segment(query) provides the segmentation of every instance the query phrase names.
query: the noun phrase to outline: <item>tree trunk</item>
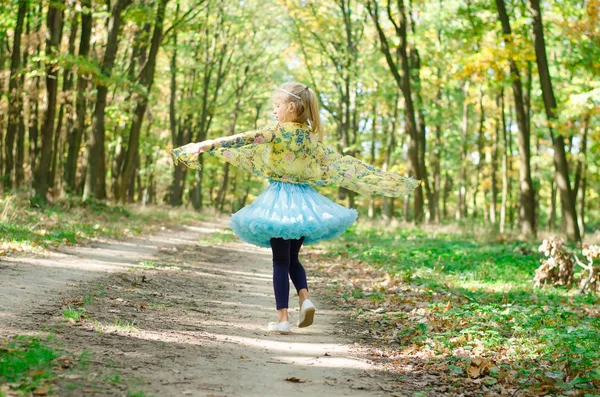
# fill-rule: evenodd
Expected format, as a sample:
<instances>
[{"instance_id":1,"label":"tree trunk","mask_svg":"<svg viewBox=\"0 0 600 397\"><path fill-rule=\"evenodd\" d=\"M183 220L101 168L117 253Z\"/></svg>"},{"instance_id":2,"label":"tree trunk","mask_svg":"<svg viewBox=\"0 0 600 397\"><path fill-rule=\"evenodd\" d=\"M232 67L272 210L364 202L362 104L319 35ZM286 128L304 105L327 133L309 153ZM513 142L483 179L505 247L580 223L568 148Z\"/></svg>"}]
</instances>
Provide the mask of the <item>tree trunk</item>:
<instances>
[{"instance_id":1,"label":"tree trunk","mask_svg":"<svg viewBox=\"0 0 600 397\"><path fill-rule=\"evenodd\" d=\"M585 212L585 205L587 178L587 144L588 134L590 127L590 120L591 116L588 114L584 123L579 152L579 158L577 168L578 189L577 194L577 204L578 226L581 233L581 237L583 238L585 234L585 220L584 216Z\"/></svg>"},{"instance_id":2,"label":"tree trunk","mask_svg":"<svg viewBox=\"0 0 600 397\"><path fill-rule=\"evenodd\" d=\"M105 129L104 118L107 101L108 87L107 82L97 84L97 96L92 123L92 130L87 148L88 154L88 162L84 187L83 200L99 197L98 181L100 173L101 163L103 157ZM108 25L109 33L101 69L104 80L110 79L119 43L119 34L122 23L121 13L131 2L131 0L117 0L111 11L111 16Z\"/></svg>"},{"instance_id":3,"label":"tree trunk","mask_svg":"<svg viewBox=\"0 0 600 397\"><path fill-rule=\"evenodd\" d=\"M182 126L177 124L177 110L176 106L177 86L177 79L178 65L177 67L178 40L177 29L173 34L173 54L171 60L170 70L171 74L170 89L169 116L171 139L174 147L178 147L183 145L184 133ZM174 167L173 172L173 178L170 193L170 206L181 206L183 203L183 193L185 177L185 168L182 164ZM180 4L178 0L176 7L175 21L179 17Z\"/></svg>"},{"instance_id":4,"label":"tree trunk","mask_svg":"<svg viewBox=\"0 0 600 397\"><path fill-rule=\"evenodd\" d=\"M0 35L0 70L4 70L4 65L6 60L6 56L4 48L6 48L5 41L7 41L6 35ZM4 143L4 118L0 116L0 143ZM0 76L0 98L4 98L4 87L5 85L1 74ZM4 168L3 148L0 148L0 173ZM0 194L2 191L2 181L0 180ZM0 174L0 179L2 179L4 174Z\"/></svg>"},{"instance_id":5,"label":"tree trunk","mask_svg":"<svg viewBox=\"0 0 600 397\"><path fill-rule=\"evenodd\" d=\"M66 68L63 73L62 99L60 104L57 121L56 131L53 148L53 153L49 178L49 185L54 188L57 170L59 168L63 150L61 150L63 117L65 112L65 108L67 109L68 119L66 129L68 132L73 124L72 118L73 110L72 101L68 100L71 98L70 92L73 85L73 70L70 68ZM75 54L75 43L79 21L78 14L74 13L68 44L68 54L73 58ZM73 4L68 5L73 7Z\"/></svg>"},{"instance_id":6,"label":"tree trunk","mask_svg":"<svg viewBox=\"0 0 600 397\"><path fill-rule=\"evenodd\" d=\"M78 70L77 79L77 87L75 111L75 122L72 127L68 132L68 153L64 171L65 185L65 189L73 194L76 190L76 183L77 167L82 140L86 126L87 99L86 94L89 78ZM78 53L79 60L86 60L89 54L92 28L92 19L91 0L81 0L82 4L81 27L81 34Z\"/></svg>"},{"instance_id":7,"label":"tree trunk","mask_svg":"<svg viewBox=\"0 0 600 397\"><path fill-rule=\"evenodd\" d=\"M42 128L42 140L40 161L37 169L35 186L36 196L41 200L45 202L47 199L48 187L48 179L52 154L52 144L54 136L54 127L56 112L58 84L58 66L53 60L59 50L60 42L62 34L64 0L57 0L50 4L47 15L48 37L46 44L46 54L48 57L46 69L47 105Z\"/></svg>"},{"instance_id":8,"label":"tree trunk","mask_svg":"<svg viewBox=\"0 0 600 397\"><path fill-rule=\"evenodd\" d=\"M235 199L237 195L236 192L237 187L238 173L234 171L234 175L232 179L232 198L230 202L230 207L229 212L232 213L234 212ZM223 211L223 208L221 208L221 211Z\"/></svg>"},{"instance_id":9,"label":"tree trunk","mask_svg":"<svg viewBox=\"0 0 600 397\"><path fill-rule=\"evenodd\" d=\"M395 145L395 134L397 122L398 110L398 93L394 97L394 108L391 123L387 126L388 134L387 133L386 151L385 156L382 168L383 171L387 171L392 164L392 157L393 149ZM383 219L388 221L392 219L394 214L393 209L393 197L383 197L383 202L382 215Z\"/></svg>"},{"instance_id":10,"label":"tree trunk","mask_svg":"<svg viewBox=\"0 0 600 397\"><path fill-rule=\"evenodd\" d=\"M541 14L539 0L530 0L533 14L533 20L534 42L539 75L549 129L553 145L554 153L554 160L557 176L557 183L561 198L561 205L564 212L567 238L570 241L581 241L580 231L577 222L576 206L572 196L568 167L563 136L555 130L554 123L558 121L555 112L557 107L548 66L543 28L542 16Z\"/></svg>"},{"instance_id":11,"label":"tree trunk","mask_svg":"<svg viewBox=\"0 0 600 397\"><path fill-rule=\"evenodd\" d=\"M448 215L448 211L447 206L448 200L450 193L452 190L452 181L449 176L447 171L445 173L444 180L445 178L444 186L442 202L442 219L447 219Z\"/></svg>"},{"instance_id":12,"label":"tree trunk","mask_svg":"<svg viewBox=\"0 0 600 397\"><path fill-rule=\"evenodd\" d=\"M509 145L508 142L508 134L506 120L504 101L504 90L502 89L500 94L501 108L501 119L503 143L502 164L502 193L500 213L500 225L499 229L502 234L505 230L508 200L509 186L509 177L508 173L509 169L508 150Z\"/></svg>"},{"instance_id":13,"label":"tree trunk","mask_svg":"<svg viewBox=\"0 0 600 397\"><path fill-rule=\"evenodd\" d=\"M466 197L467 185L467 160L466 162L468 147L468 116L469 110L468 97L469 81L466 81L463 88L464 95L463 106L462 133L462 138L460 156L461 161L460 180L457 193L457 199L456 220L460 220L466 218L467 214L467 201Z\"/></svg>"},{"instance_id":14,"label":"tree trunk","mask_svg":"<svg viewBox=\"0 0 600 397\"><path fill-rule=\"evenodd\" d=\"M141 95L137 95L136 106L130 132L127 153L119 187L119 195L118 199L123 200L125 193L127 184L133 172L135 159L138 154L139 148L139 140L141 128L148 104L148 97L151 91L154 79L154 74L156 63L156 58L162 38L163 30L163 25L166 7L168 0L161 0L158 4L156 16L156 21L151 41L150 50L147 60L140 74L140 84L144 87L146 92Z\"/></svg>"},{"instance_id":15,"label":"tree trunk","mask_svg":"<svg viewBox=\"0 0 600 397\"><path fill-rule=\"evenodd\" d=\"M28 4L26 0L19 0L19 5L17 17L17 23L14 32L14 38L11 59L8 100L8 123L7 130L4 141L4 174L2 178L2 183L6 191L13 187L13 180L12 176L15 167L13 154L15 139L22 116L22 110L23 106L22 101L19 71L21 60L21 37Z\"/></svg>"},{"instance_id":16,"label":"tree trunk","mask_svg":"<svg viewBox=\"0 0 600 397\"><path fill-rule=\"evenodd\" d=\"M529 91L527 91L527 98L524 100L522 81L519 70L514 59L510 57L509 61L518 127L519 131L518 140L520 158L519 179L519 215L521 226L521 234L526 237L536 237L535 208L535 194L531 176L531 169L530 160L531 156L530 145L530 132L529 117L528 113ZM512 33L509 20L505 6L504 0L496 0L496 3L504 35L505 35L510 46L512 46Z\"/></svg>"},{"instance_id":17,"label":"tree trunk","mask_svg":"<svg viewBox=\"0 0 600 397\"><path fill-rule=\"evenodd\" d=\"M373 105L372 122L371 130L370 155L370 159L371 165L375 163L376 152L375 148L377 136L377 101L375 101ZM375 200L372 198L369 199L368 216L369 219L373 219L375 214Z\"/></svg>"},{"instance_id":18,"label":"tree trunk","mask_svg":"<svg viewBox=\"0 0 600 397\"><path fill-rule=\"evenodd\" d=\"M547 230L552 231L556 230L557 212L557 208L556 203L557 199L557 195L556 176L551 181L551 196L550 209L549 216L547 224Z\"/></svg>"},{"instance_id":19,"label":"tree trunk","mask_svg":"<svg viewBox=\"0 0 600 397\"><path fill-rule=\"evenodd\" d=\"M415 109L419 170L418 174L424 185L428 206L428 222L433 222L435 209L434 204L434 192L429 181L425 158L427 152L426 137L426 124L424 104L421 94L420 63L420 57L418 49L414 45L410 45L408 52L410 62L409 64L411 76L414 82L413 89L415 100ZM412 11L413 7L412 0L409 0L407 14L412 34L416 34L415 24ZM404 9L403 4L398 4L399 9Z\"/></svg>"},{"instance_id":20,"label":"tree trunk","mask_svg":"<svg viewBox=\"0 0 600 397\"><path fill-rule=\"evenodd\" d=\"M227 161L223 166L223 172L221 185L218 191L215 206L219 211L223 211L224 206L225 202L226 191L229 179L229 175L230 167Z\"/></svg>"},{"instance_id":21,"label":"tree trunk","mask_svg":"<svg viewBox=\"0 0 600 397\"><path fill-rule=\"evenodd\" d=\"M24 108L23 98L21 98L19 113L20 113L17 135L16 162L15 160L15 183L17 188L23 187L25 179L25 151L26 129L26 122ZM22 69L26 71L29 52L27 48L23 53ZM21 73L20 78L20 89L22 93L25 86L25 73ZM29 35L30 29L30 25L28 20L26 31L26 35Z\"/></svg>"},{"instance_id":22,"label":"tree trunk","mask_svg":"<svg viewBox=\"0 0 600 397\"><path fill-rule=\"evenodd\" d=\"M39 122L41 118L40 113L40 105L41 100L39 92L42 90L40 81L41 79L39 73L34 77L31 86L30 99L30 103L33 102L33 109L30 109L29 123L28 127L29 139L29 162L31 173L34 179L34 185L35 181L36 170L40 159ZM37 32L41 31L43 18L43 3L39 2L37 12L37 24L35 27L34 31ZM33 53L37 54L41 53L42 47L42 43L39 39ZM41 60L38 58L34 66L37 70L41 70ZM29 19L34 20L36 13L34 12L29 14Z\"/></svg>"},{"instance_id":23,"label":"tree trunk","mask_svg":"<svg viewBox=\"0 0 600 397\"><path fill-rule=\"evenodd\" d=\"M498 149L499 133L501 121L502 120L496 119L492 141L491 164L491 190L490 211L489 209L490 217L490 221L494 227L497 223L497 214L498 192L497 176L498 162ZM497 108L500 104L500 95L498 95L496 99Z\"/></svg>"},{"instance_id":24,"label":"tree trunk","mask_svg":"<svg viewBox=\"0 0 600 397\"><path fill-rule=\"evenodd\" d=\"M441 221L440 204L440 197L442 185L441 168L441 155L443 150L442 135L442 123L441 110L442 92L441 87L438 90L436 102L437 112L437 119L435 129L435 145L433 149L433 167L434 176L433 209L434 212L433 217L434 222L438 223ZM440 69L438 69L438 77L440 77Z\"/></svg>"},{"instance_id":25,"label":"tree trunk","mask_svg":"<svg viewBox=\"0 0 600 397\"><path fill-rule=\"evenodd\" d=\"M476 168L475 183L473 195L473 218L476 219L478 210L477 203L477 196L479 188L480 178L482 168L484 159L484 153L483 149L484 139L484 132L485 114L483 104L483 91L481 85L480 87L479 103L480 109L480 116L478 134L477 138L478 158L478 162Z\"/></svg>"},{"instance_id":26,"label":"tree trunk","mask_svg":"<svg viewBox=\"0 0 600 397\"><path fill-rule=\"evenodd\" d=\"M391 17L390 20L394 25L399 44L397 49L397 53L400 59L402 76L390 52L388 41L378 19L378 6L376 1L369 1L367 4L368 10L376 26L380 42L381 49L385 57L391 72L404 98L405 122L405 127L409 140L408 156L409 160L409 173L419 179L425 177L420 174L419 147L419 134L417 130L416 121L415 110L412 98L410 81L411 71L408 58L407 49L407 20L403 0L397 0L398 7L399 21L397 24ZM415 188L414 197L414 218L416 223L422 222L423 218L423 207L424 203L422 186ZM391 16L391 12L387 13Z\"/></svg>"},{"instance_id":27,"label":"tree trunk","mask_svg":"<svg viewBox=\"0 0 600 397\"><path fill-rule=\"evenodd\" d=\"M512 180L513 168L513 135L511 129L507 129L508 139L508 199L507 203L508 211L508 221L510 229L512 229L514 225L515 201L513 198ZM508 125L512 125L514 118L513 112L513 108L511 108L509 120Z\"/></svg>"}]
</instances>

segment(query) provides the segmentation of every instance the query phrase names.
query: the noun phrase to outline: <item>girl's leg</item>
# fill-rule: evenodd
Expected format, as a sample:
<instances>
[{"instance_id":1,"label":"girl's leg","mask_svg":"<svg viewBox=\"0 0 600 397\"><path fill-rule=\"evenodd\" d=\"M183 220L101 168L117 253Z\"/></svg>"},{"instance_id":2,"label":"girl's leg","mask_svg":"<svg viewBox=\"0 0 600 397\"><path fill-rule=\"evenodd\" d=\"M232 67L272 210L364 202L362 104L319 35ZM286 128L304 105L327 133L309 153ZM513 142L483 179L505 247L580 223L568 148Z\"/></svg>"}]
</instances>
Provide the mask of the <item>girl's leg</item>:
<instances>
[{"instance_id":1,"label":"girl's leg","mask_svg":"<svg viewBox=\"0 0 600 397\"><path fill-rule=\"evenodd\" d=\"M281 238L272 238L270 242L273 254L273 283L276 302L278 313L278 322L289 321L288 312L289 288L289 280L288 276L290 268L290 240L285 240Z\"/></svg>"},{"instance_id":2,"label":"girl's leg","mask_svg":"<svg viewBox=\"0 0 600 397\"><path fill-rule=\"evenodd\" d=\"M290 264L289 273L293 283L298 293L301 307L304 300L308 299L308 291L307 280L305 270L301 263L299 261L299 252L304 241L304 237L296 240L290 240Z\"/></svg>"}]
</instances>

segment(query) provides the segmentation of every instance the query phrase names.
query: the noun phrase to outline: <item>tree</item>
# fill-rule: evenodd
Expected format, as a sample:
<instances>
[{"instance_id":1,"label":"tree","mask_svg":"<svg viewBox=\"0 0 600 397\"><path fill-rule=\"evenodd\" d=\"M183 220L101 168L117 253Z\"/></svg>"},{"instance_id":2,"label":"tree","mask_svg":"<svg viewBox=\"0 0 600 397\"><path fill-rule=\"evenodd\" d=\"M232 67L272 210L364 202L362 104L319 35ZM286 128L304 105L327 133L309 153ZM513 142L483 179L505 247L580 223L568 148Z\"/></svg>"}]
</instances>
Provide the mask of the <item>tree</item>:
<instances>
[{"instance_id":1,"label":"tree","mask_svg":"<svg viewBox=\"0 0 600 397\"><path fill-rule=\"evenodd\" d=\"M105 132L105 111L107 103L108 85L114 64L119 42L119 34L122 23L122 12L131 4L131 0L118 0L112 7L110 19L108 25L108 38L101 69L102 75L97 84L97 97L92 122L92 129L88 145L88 163L86 171L85 184L83 195L84 200L91 198L100 198L104 194L98 190L100 173L99 171L102 166L103 159Z\"/></svg>"},{"instance_id":2,"label":"tree","mask_svg":"<svg viewBox=\"0 0 600 397\"><path fill-rule=\"evenodd\" d=\"M419 151L419 146L425 147L425 143L418 140L426 138L417 132L415 109L412 96L411 83L410 79L411 75L411 70L407 50L407 20L404 5L404 0L397 0L398 22L393 17L390 2L387 3L387 12L388 18L394 27L399 44L396 52L400 60L400 68L392 56L388 39L379 21L379 11L377 1L370 0L367 4L367 8L374 22L377 29L381 49L392 74L404 98L405 126L405 130L409 139L409 173L419 179L426 177L420 174L420 166L419 153L424 151ZM415 188L414 199L414 216L417 223L423 221L423 192L421 186Z\"/></svg>"},{"instance_id":3,"label":"tree","mask_svg":"<svg viewBox=\"0 0 600 397\"><path fill-rule=\"evenodd\" d=\"M11 60L9 83L8 120L8 124L4 142L4 176L2 181L5 189L7 190L12 188L12 176L14 169L14 156L13 154L15 139L20 121L21 122L23 107L20 80L21 46L21 37L23 29L24 21L28 6L28 0L20 0L17 16L17 23L14 33L14 37Z\"/></svg>"},{"instance_id":4,"label":"tree","mask_svg":"<svg viewBox=\"0 0 600 397\"><path fill-rule=\"evenodd\" d=\"M556 171L557 185L560 192L561 200L561 204L563 211L567 237L570 241L580 241L581 237L578 225L575 204L572 193L572 188L570 184L568 164L566 157L564 137L556 130L557 117L556 112L557 107L547 60L542 16L540 8L539 0L530 0L533 16L533 22L534 44L538 69L547 120L554 151L554 163Z\"/></svg>"},{"instance_id":5,"label":"tree","mask_svg":"<svg viewBox=\"0 0 600 397\"><path fill-rule=\"evenodd\" d=\"M92 29L92 7L91 0L82 0L81 31L78 53L78 60L79 64L77 78L77 83L75 105L75 121L67 133L68 153L64 171L65 189L70 192L76 192L76 181L77 163L83 135L86 127L87 103L86 93L89 77L86 75L84 66L86 62L89 53Z\"/></svg>"},{"instance_id":6,"label":"tree","mask_svg":"<svg viewBox=\"0 0 600 397\"><path fill-rule=\"evenodd\" d=\"M148 104L148 96L153 84L156 64L156 59L162 39L166 6L169 0L160 0L156 12L156 20L150 46L150 50L145 64L140 73L140 83L145 92L136 96L136 104L132 124L130 131L127 152L119 185L118 195L117 199L124 201L127 188L134 169L134 163L138 154L140 132L144 117Z\"/></svg>"},{"instance_id":7,"label":"tree","mask_svg":"<svg viewBox=\"0 0 600 397\"><path fill-rule=\"evenodd\" d=\"M46 54L48 58L46 62L46 74L47 106L42 127L42 136L41 155L39 165L37 169L35 188L37 197L43 201L47 199L52 151L55 128L55 120L57 100L58 82L58 70L56 58L62 35L64 8L65 0L58 0L51 3L48 9L47 18L48 37L46 43Z\"/></svg>"},{"instance_id":8,"label":"tree","mask_svg":"<svg viewBox=\"0 0 600 397\"><path fill-rule=\"evenodd\" d=\"M518 141L520 158L519 179L519 215L522 235L527 236L535 236L537 231L535 220L535 195L531 175L531 167L530 132L529 117L525 105L521 76L513 55L513 43L511 26L505 6L504 0L496 0L499 18L501 22L504 36L504 41L511 47L509 51L510 55L509 62L513 93L517 118L518 132Z\"/></svg>"}]
</instances>

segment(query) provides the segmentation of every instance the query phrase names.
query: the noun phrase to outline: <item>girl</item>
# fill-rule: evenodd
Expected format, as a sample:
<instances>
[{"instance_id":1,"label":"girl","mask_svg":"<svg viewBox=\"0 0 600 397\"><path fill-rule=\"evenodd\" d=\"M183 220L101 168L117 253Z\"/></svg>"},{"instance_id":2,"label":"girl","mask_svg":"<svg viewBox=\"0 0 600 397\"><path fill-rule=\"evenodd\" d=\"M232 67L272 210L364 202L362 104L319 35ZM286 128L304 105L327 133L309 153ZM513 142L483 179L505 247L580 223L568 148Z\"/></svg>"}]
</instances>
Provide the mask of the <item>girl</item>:
<instances>
[{"instance_id":1,"label":"girl","mask_svg":"<svg viewBox=\"0 0 600 397\"><path fill-rule=\"evenodd\" d=\"M273 255L273 282L279 321L268 324L268 330L285 334L290 332L290 324L288 315L289 275L298 293L300 308L298 327L309 327L314 321L315 307L308 298L308 289L305 271L298 258L301 246L337 237L357 219L357 211L337 204L318 193L313 186L335 184L365 195L377 194L395 197L407 194L418 186L420 181L403 177L396 173L387 173L349 156L342 156L322 143L323 135L317 98L313 89L298 83L285 83L273 95L276 124L249 132L188 145L172 150L175 163L181 162L191 168L200 168L199 155L206 152L255 175L269 177L270 185L254 202L231 216L231 227L236 235L249 243L264 247L271 247Z\"/></svg>"}]
</instances>

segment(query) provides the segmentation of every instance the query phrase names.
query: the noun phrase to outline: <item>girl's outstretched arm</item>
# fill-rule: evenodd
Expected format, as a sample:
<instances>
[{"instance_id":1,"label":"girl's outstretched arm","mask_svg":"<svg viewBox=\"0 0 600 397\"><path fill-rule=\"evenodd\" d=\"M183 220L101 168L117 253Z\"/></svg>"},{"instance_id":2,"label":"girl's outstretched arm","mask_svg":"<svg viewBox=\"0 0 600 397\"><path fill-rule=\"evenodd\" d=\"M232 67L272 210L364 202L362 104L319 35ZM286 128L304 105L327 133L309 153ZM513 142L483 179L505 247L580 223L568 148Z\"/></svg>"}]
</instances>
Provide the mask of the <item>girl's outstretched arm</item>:
<instances>
[{"instance_id":1,"label":"girl's outstretched arm","mask_svg":"<svg viewBox=\"0 0 600 397\"><path fill-rule=\"evenodd\" d=\"M198 159L199 154L212 151L221 148L235 148L252 144L261 144L270 142L275 138L276 126L269 126L259 129L247 132L205 141L197 143L192 143L170 150L172 156L176 165L180 162L191 168L201 168Z\"/></svg>"},{"instance_id":2,"label":"girl's outstretched arm","mask_svg":"<svg viewBox=\"0 0 600 397\"><path fill-rule=\"evenodd\" d=\"M220 148L235 148L251 144L262 144L270 142L274 139L276 129L272 126L271 126L247 132L219 138L213 140L205 141L203 145L199 148L200 152L206 152Z\"/></svg>"}]
</instances>

